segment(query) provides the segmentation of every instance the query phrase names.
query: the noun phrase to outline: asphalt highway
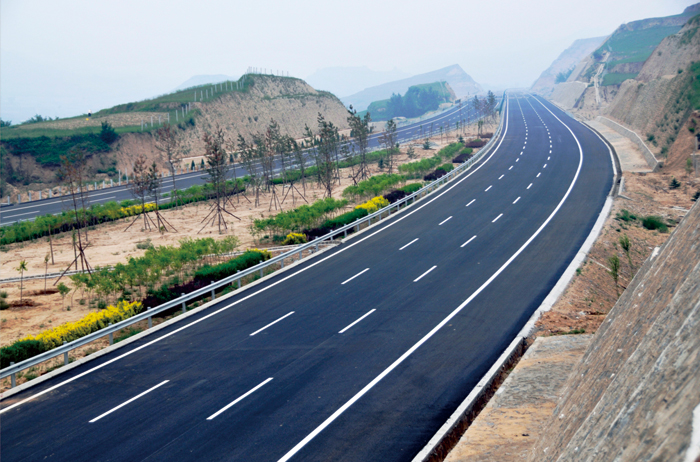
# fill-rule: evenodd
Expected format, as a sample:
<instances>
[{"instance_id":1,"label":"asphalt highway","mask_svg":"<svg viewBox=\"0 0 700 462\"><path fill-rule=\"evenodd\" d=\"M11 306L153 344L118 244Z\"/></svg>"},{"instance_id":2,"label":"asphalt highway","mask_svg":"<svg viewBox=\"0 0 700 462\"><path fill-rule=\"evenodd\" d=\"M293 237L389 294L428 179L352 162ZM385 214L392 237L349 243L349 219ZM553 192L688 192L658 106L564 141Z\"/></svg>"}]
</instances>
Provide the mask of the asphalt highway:
<instances>
[{"instance_id":1,"label":"asphalt highway","mask_svg":"<svg viewBox=\"0 0 700 462\"><path fill-rule=\"evenodd\" d=\"M0 204L0 226L7 226L19 221L32 220L39 216L50 214L59 214L64 211L71 210L72 204L71 196L65 195L61 197L46 198L19 204ZM473 121L477 119L475 109L465 106L460 110L458 105L443 112L416 123L405 126L397 129L397 142L404 143L419 135L423 137L428 135L432 129L433 136L440 134L440 128L454 127L456 122L465 121ZM89 204L100 204L112 201L121 201L135 198L128 186L124 183L120 186L115 186L88 192ZM185 189L191 186L204 183L207 176L206 171L197 171L176 175L175 183L178 189ZM244 177L248 172L242 164L236 164L229 174L229 178L238 177ZM375 133L369 137L368 143L369 149L380 148L380 141L381 133ZM174 189L171 177L167 176L162 183L161 194L170 192ZM312 154L306 154L309 164L313 163ZM277 161L277 172L281 166Z\"/></svg>"},{"instance_id":2,"label":"asphalt highway","mask_svg":"<svg viewBox=\"0 0 700 462\"><path fill-rule=\"evenodd\" d=\"M522 95L508 98L504 134L493 151L473 169L422 201L328 252L162 330L0 402L2 457L9 461L51 460L92 461L179 460L408 461L424 446L514 338L557 281L589 233L612 185L613 167L608 147L592 132L544 100Z\"/></svg>"}]
</instances>

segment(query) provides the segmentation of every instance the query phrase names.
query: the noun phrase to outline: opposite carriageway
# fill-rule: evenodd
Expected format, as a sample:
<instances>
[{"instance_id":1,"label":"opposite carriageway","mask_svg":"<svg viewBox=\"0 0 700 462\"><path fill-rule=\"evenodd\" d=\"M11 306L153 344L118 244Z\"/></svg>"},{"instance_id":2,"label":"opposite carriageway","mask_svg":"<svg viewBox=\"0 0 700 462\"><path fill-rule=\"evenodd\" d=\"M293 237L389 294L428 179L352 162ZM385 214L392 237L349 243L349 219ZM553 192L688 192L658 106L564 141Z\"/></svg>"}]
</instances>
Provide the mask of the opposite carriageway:
<instances>
[{"instance_id":1,"label":"opposite carriageway","mask_svg":"<svg viewBox=\"0 0 700 462\"><path fill-rule=\"evenodd\" d=\"M435 432L513 338L552 287L589 232L613 180L608 150L596 136L546 103L527 98L509 98L507 127L498 149L475 170L453 182L424 201L320 257L171 327L42 385L48 387L103 363L107 365L40 397L10 409L42 388L24 392L3 403L2 445L6 458L29 461L52 453L56 459L114 459L281 460L410 460ZM128 352L121 360L105 363ZM90 421L114 409L96 422Z\"/></svg>"},{"instance_id":2,"label":"opposite carriageway","mask_svg":"<svg viewBox=\"0 0 700 462\"><path fill-rule=\"evenodd\" d=\"M32 220L39 216L50 214L58 214L65 210L69 210L71 205L69 194L61 197L47 198L19 204L0 204L0 226L7 226L19 221ZM423 121L397 128L397 142L404 143L427 136L428 131L432 125L432 131L434 136L439 133L439 127L455 127L455 123L465 119L476 120L476 114L473 109L463 109L461 114L458 105ZM121 201L134 198L128 186L124 185L90 191L88 195L90 204L100 204L112 201ZM203 171L196 171L175 176L177 189L184 189L191 186L204 183L208 173ZM369 136L368 147L371 151L381 149L380 132ZM169 193L174 189L170 176L163 179L161 194ZM237 164L235 171L231 170L230 177L244 177L248 171L241 164ZM308 160L312 164L312 154L307 154ZM278 161L276 171L281 168Z\"/></svg>"}]
</instances>

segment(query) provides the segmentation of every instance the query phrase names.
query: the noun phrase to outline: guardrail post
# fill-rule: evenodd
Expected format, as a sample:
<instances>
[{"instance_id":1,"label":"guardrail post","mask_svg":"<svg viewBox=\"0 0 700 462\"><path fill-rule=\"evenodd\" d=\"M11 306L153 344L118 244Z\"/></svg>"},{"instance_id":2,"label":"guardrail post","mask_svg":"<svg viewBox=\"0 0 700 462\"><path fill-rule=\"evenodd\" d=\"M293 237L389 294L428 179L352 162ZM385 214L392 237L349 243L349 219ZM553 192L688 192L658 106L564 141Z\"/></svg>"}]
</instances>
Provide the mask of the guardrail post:
<instances>
[{"instance_id":1,"label":"guardrail post","mask_svg":"<svg viewBox=\"0 0 700 462\"><path fill-rule=\"evenodd\" d=\"M212 301L214 300L216 296L215 293L215 289L212 289L211 292Z\"/></svg>"},{"instance_id":2,"label":"guardrail post","mask_svg":"<svg viewBox=\"0 0 700 462\"><path fill-rule=\"evenodd\" d=\"M284 268L284 260L283 258L280 262L280 269Z\"/></svg>"},{"instance_id":3,"label":"guardrail post","mask_svg":"<svg viewBox=\"0 0 700 462\"><path fill-rule=\"evenodd\" d=\"M113 345L114 341L113 334L111 331L109 334L109 345ZM113 323L109 323L108 326L111 326L112 324Z\"/></svg>"},{"instance_id":4,"label":"guardrail post","mask_svg":"<svg viewBox=\"0 0 700 462\"><path fill-rule=\"evenodd\" d=\"M68 365L69 363L68 352L64 352L64 365ZM64 340L63 345L67 344L66 343Z\"/></svg>"},{"instance_id":5,"label":"guardrail post","mask_svg":"<svg viewBox=\"0 0 700 462\"><path fill-rule=\"evenodd\" d=\"M12 374L11 375L11 388L14 388L16 385L16 374L14 373ZM14 362L10 362L10 366L12 366L16 363Z\"/></svg>"},{"instance_id":6,"label":"guardrail post","mask_svg":"<svg viewBox=\"0 0 700 462\"><path fill-rule=\"evenodd\" d=\"M263 276L263 270L261 267L260 272L260 278L264 277Z\"/></svg>"},{"instance_id":7,"label":"guardrail post","mask_svg":"<svg viewBox=\"0 0 700 462\"><path fill-rule=\"evenodd\" d=\"M184 300L182 303L182 312L183 314L186 313L186 304ZM181 293L181 297L185 295L184 293Z\"/></svg>"},{"instance_id":8,"label":"guardrail post","mask_svg":"<svg viewBox=\"0 0 700 462\"><path fill-rule=\"evenodd\" d=\"M347 235L347 229L345 229L344 232L344 236L346 239Z\"/></svg>"},{"instance_id":9,"label":"guardrail post","mask_svg":"<svg viewBox=\"0 0 700 462\"><path fill-rule=\"evenodd\" d=\"M149 329L152 328L152 317L149 316L148 319L148 327ZM149 310L150 310L150 308L146 309Z\"/></svg>"},{"instance_id":10,"label":"guardrail post","mask_svg":"<svg viewBox=\"0 0 700 462\"><path fill-rule=\"evenodd\" d=\"M316 243L315 246L315 251L318 252L319 248L318 243Z\"/></svg>"},{"instance_id":11,"label":"guardrail post","mask_svg":"<svg viewBox=\"0 0 700 462\"><path fill-rule=\"evenodd\" d=\"M303 250L300 250L299 253L299 259L300 261L303 257Z\"/></svg>"}]
</instances>

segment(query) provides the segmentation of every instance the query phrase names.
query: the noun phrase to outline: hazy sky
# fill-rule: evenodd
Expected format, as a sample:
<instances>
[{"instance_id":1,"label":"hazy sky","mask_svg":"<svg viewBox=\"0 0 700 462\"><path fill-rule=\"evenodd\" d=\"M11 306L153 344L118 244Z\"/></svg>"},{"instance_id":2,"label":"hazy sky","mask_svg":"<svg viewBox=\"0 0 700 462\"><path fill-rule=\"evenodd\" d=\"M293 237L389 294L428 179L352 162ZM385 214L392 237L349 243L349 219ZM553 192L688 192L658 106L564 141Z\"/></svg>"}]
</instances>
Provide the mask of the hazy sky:
<instances>
[{"instance_id":1,"label":"hazy sky","mask_svg":"<svg viewBox=\"0 0 700 462\"><path fill-rule=\"evenodd\" d=\"M528 1L466 0L399 1L355 0L239 1L121 0L117 1L49 0L0 0L0 118L18 123L36 114L64 117L166 93L195 74L241 75L249 65L284 70L301 79L322 68L336 66L366 66L379 72L396 68L415 75L457 63L480 84L494 88L529 86L556 57L576 39L611 34L619 24L643 18L676 14L694 2L681 0L532 0Z\"/></svg>"}]
</instances>

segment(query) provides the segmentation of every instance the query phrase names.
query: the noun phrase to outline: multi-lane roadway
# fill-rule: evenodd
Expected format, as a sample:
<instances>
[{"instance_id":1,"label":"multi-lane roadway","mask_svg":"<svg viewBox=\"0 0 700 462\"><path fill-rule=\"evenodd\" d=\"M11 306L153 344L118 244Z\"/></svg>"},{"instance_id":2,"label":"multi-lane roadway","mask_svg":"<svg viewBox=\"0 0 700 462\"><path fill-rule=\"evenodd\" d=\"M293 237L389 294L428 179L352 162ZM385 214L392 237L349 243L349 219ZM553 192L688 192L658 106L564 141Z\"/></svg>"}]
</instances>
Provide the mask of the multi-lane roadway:
<instances>
[{"instance_id":1,"label":"multi-lane roadway","mask_svg":"<svg viewBox=\"0 0 700 462\"><path fill-rule=\"evenodd\" d=\"M286 460L409 461L435 433L513 339L552 288L589 233L611 188L614 169L608 147L597 135L545 101L529 96L509 96L502 135L493 151L473 169L421 201L324 254L155 333L0 402L2 460L197 460Z\"/></svg>"},{"instance_id":2,"label":"multi-lane roadway","mask_svg":"<svg viewBox=\"0 0 700 462\"><path fill-rule=\"evenodd\" d=\"M477 120L476 111L466 105L462 109L458 104L448 110L419 122L397 129L397 142L402 143L408 142L418 136L425 137L432 132L433 136L440 134L440 127L454 129L456 122ZM50 214L58 214L65 210L71 210L72 202L69 195L16 204L0 204L0 226L10 225L18 221L32 220L39 216ZM100 204L112 201L121 201L135 198L125 182L123 185L88 192L89 204ZM182 189L205 182L207 175L206 171L196 171L175 176L176 185L178 189ZM381 145L381 133L375 133L369 137L368 143L369 149L379 149ZM246 168L241 164L236 164L228 176L244 177L247 173ZM173 189L171 177L165 177L160 193L170 193ZM313 162L311 153L307 154L309 162Z\"/></svg>"}]
</instances>

